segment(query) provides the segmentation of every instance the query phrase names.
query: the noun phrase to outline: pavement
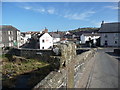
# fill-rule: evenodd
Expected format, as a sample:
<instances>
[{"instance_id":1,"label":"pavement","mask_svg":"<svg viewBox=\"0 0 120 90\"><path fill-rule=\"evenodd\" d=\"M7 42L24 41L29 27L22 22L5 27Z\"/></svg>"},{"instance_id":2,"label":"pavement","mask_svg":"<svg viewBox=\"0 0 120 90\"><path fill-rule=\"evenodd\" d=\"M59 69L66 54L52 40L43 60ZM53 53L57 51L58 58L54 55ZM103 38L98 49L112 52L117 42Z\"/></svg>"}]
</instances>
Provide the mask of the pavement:
<instances>
[{"instance_id":1,"label":"pavement","mask_svg":"<svg viewBox=\"0 0 120 90\"><path fill-rule=\"evenodd\" d=\"M120 61L120 56L117 55L113 53L114 48L98 48L97 52L96 53L93 58L90 59L88 64L86 65L86 69L80 80L79 86L77 87L82 88L118 88L120 85L119 85L120 83L118 83L118 79L120 79L118 77L119 73L118 75L119 66L118 68Z\"/></svg>"}]
</instances>

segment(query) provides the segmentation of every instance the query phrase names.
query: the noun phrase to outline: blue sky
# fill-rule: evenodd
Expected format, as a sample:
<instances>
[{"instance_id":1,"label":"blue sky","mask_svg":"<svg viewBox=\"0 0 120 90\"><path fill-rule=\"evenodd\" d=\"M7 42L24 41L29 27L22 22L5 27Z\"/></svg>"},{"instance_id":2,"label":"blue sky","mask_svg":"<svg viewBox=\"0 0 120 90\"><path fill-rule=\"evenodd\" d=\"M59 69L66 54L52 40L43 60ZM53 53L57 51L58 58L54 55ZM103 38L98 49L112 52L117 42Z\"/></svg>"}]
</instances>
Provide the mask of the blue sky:
<instances>
[{"instance_id":1,"label":"blue sky","mask_svg":"<svg viewBox=\"0 0 120 90\"><path fill-rule=\"evenodd\" d=\"M25 32L26 31L39 31L45 28L46 26L49 30L50 31L56 31L57 29L61 31L65 31L74 29L78 28L87 27L100 27L100 25L103 20L106 22L117 22L118 20L118 3L116 2L3 2L2 5L2 24L5 25L12 25L18 29Z\"/></svg>"}]
</instances>

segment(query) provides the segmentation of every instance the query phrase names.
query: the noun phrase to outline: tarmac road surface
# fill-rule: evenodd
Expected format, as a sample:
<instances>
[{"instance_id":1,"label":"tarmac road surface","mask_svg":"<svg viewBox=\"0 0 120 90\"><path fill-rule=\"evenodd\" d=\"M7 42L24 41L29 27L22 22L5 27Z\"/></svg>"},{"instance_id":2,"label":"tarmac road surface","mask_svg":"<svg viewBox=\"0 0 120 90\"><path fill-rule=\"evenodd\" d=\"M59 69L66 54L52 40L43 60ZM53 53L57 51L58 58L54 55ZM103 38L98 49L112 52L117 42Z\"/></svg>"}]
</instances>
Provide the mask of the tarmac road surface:
<instances>
[{"instance_id":1,"label":"tarmac road surface","mask_svg":"<svg viewBox=\"0 0 120 90\"><path fill-rule=\"evenodd\" d=\"M94 63L94 65L90 73L89 79L88 81L87 88L118 88L119 84L118 86L119 83L118 82L118 74L119 76L118 72L119 74L118 69L119 71L118 66L119 66L118 64L120 63L119 59L120 61L120 56L116 56L113 52L113 48L106 48L102 49L98 49L97 53L95 54L94 58L91 58L95 60Z\"/></svg>"}]
</instances>

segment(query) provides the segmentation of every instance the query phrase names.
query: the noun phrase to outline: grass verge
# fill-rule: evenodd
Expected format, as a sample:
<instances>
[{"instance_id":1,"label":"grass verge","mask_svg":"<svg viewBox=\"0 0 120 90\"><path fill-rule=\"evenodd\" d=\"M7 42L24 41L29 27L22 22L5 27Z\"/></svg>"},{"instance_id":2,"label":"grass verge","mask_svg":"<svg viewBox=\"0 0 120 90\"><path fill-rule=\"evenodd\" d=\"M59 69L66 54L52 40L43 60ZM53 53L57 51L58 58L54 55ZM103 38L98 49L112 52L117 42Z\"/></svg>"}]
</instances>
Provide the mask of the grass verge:
<instances>
[{"instance_id":1,"label":"grass verge","mask_svg":"<svg viewBox=\"0 0 120 90\"><path fill-rule=\"evenodd\" d=\"M47 71L47 69L48 71L50 67L49 67L50 65L48 63L33 59L26 59L21 57L13 56L11 56L13 57L9 59L8 57L9 55L6 57L4 54L2 57L2 77L3 75L2 79L3 87L9 87L7 88L15 87L16 79L17 81L17 76L21 75L22 74L29 73L31 74L31 78L27 81L29 81L28 84L29 85L35 85L38 81L39 80L45 75L48 74ZM34 83L33 81L34 79Z\"/></svg>"}]
</instances>

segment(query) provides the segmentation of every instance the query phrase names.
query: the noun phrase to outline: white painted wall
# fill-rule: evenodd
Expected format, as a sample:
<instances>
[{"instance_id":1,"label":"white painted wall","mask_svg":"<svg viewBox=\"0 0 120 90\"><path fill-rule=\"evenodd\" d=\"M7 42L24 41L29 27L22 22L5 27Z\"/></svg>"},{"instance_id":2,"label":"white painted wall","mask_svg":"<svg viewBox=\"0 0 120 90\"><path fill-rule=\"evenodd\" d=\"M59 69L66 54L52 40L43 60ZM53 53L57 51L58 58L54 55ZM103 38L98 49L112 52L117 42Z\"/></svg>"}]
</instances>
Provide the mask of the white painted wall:
<instances>
[{"instance_id":1,"label":"white painted wall","mask_svg":"<svg viewBox=\"0 0 120 90\"><path fill-rule=\"evenodd\" d=\"M119 35L120 37L120 33L101 33L101 42L100 42L102 47L103 46L105 45L105 41L109 42L108 43L108 46L118 46L119 41L120 43ZM107 37L104 36L107 35ZM117 41L117 43L114 42ZM120 45L119 44L119 46L120 46Z\"/></svg>"},{"instance_id":2,"label":"white painted wall","mask_svg":"<svg viewBox=\"0 0 120 90\"><path fill-rule=\"evenodd\" d=\"M83 33L80 37L82 45L83 44L85 44L87 40L88 42L90 37L92 39L94 44L96 43L96 39L97 39L101 36L85 36Z\"/></svg>"},{"instance_id":3,"label":"white painted wall","mask_svg":"<svg viewBox=\"0 0 120 90\"><path fill-rule=\"evenodd\" d=\"M80 36L81 42L83 45L85 42L85 36L83 34Z\"/></svg>"},{"instance_id":4,"label":"white painted wall","mask_svg":"<svg viewBox=\"0 0 120 90\"><path fill-rule=\"evenodd\" d=\"M23 36L20 36L21 40L21 47L24 43L25 45L25 41Z\"/></svg>"},{"instance_id":5,"label":"white painted wall","mask_svg":"<svg viewBox=\"0 0 120 90\"><path fill-rule=\"evenodd\" d=\"M27 38L31 38L31 34L26 33L25 36Z\"/></svg>"},{"instance_id":6,"label":"white painted wall","mask_svg":"<svg viewBox=\"0 0 120 90\"><path fill-rule=\"evenodd\" d=\"M44 33L39 39L40 45L40 49L49 49L50 46L53 47L53 39L48 33ZM44 43L43 41L44 39Z\"/></svg>"},{"instance_id":7,"label":"white painted wall","mask_svg":"<svg viewBox=\"0 0 120 90\"><path fill-rule=\"evenodd\" d=\"M59 42L60 40L60 38L53 38L53 43Z\"/></svg>"},{"instance_id":8,"label":"white painted wall","mask_svg":"<svg viewBox=\"0 0 120 90\"><path fill-rule=\"evenodd\" d=\"M21 32L19 31L17 31L17 47L19 48L21 45Z\"/></svg>"},{"instance_id":9,"label":"white painted wall","mask_svg":"<svg viewBox=\"0 0 120 90\"><path fill-rule=\"evenodd\" d=\"M27 43L28 39L31 38L31 34L26 33L24 37L22 36L20 36L21 40L22 38L20 46L26 43Z\"/></svg>"}]
</instances>

